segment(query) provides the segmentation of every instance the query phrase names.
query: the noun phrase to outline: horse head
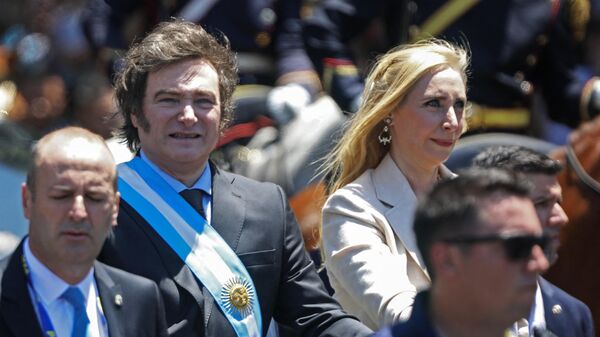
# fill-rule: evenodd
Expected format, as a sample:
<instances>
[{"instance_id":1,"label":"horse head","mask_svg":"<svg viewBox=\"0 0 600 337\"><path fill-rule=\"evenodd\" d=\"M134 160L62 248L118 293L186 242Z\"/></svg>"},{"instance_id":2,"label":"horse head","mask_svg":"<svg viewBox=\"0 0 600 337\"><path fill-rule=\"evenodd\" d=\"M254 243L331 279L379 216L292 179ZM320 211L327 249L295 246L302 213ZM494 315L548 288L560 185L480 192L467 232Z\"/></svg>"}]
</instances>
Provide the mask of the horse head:
<instances>
[{"instance_id":1,"label":"horse head","mask_svg":"<svg viewBox=\"0 0 600 337\"><path fill-rule=\"evenodd\" d=\"M564 290L585 302L591 308L596 324L596 332L600 327L600 299L597 295L600 290L600 259L594 258L598 255L597 247L600 247L600 116L591 121L584 123L569 135L569 140L568 144L551 152L550 156L562 162L564 167L563 171L559 174L558 179L563 191L563 201L562 205L569 218L569 223L561 232L561 245L558 252L559 256L558 261L553 265L545 276L554 283Z\"/></svg>"}]
</instances>

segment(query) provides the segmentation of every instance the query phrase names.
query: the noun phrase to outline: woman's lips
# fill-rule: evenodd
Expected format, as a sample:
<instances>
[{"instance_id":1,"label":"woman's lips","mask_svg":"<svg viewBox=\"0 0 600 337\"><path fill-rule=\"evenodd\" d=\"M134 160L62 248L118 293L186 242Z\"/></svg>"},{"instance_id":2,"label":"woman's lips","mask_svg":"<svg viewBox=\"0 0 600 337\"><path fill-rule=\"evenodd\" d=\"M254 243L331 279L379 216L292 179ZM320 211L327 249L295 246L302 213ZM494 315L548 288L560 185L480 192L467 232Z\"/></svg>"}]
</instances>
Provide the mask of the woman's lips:
<instances>
[{"instance_id":1,"label":"woman's lips","mask_svg":"<svg viewBox=\"0 0 600 337\"><path fill-rule=\"evenodd\" d=\"M436 139L432 139L433 142L440 146L446 147L450 147L454 145L455 141L453 140L446 140Z\"/></svg>"}]
</instances>

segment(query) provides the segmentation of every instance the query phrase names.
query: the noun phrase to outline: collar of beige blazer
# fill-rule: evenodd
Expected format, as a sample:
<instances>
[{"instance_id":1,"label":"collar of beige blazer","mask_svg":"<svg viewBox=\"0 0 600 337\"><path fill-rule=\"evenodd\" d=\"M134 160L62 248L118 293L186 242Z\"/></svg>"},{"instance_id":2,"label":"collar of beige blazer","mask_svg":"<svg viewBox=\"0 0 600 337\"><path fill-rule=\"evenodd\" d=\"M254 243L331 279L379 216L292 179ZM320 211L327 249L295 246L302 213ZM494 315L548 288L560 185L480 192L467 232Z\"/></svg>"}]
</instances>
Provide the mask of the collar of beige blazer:
<instances>
[{"instance_id":1,"label":"collar of beige blazer","mask_svg":"<svg viewBox=\"0 0 600 337\"><path fill-rule=\"evenodd\" d=\"M413 216L417 203L417 199L405 176L397 166L389 154L387 154L377 168L373 172L373 181L377 198L383 203L392 206L385 211L384 215L391 226L394 232L402 242L411 257L424 272L425 266L421 255L418 250L415 236L413 230ZM440 169L441 177L451 177L456 175L442 165Z\"/></svg>"}]
</instances>

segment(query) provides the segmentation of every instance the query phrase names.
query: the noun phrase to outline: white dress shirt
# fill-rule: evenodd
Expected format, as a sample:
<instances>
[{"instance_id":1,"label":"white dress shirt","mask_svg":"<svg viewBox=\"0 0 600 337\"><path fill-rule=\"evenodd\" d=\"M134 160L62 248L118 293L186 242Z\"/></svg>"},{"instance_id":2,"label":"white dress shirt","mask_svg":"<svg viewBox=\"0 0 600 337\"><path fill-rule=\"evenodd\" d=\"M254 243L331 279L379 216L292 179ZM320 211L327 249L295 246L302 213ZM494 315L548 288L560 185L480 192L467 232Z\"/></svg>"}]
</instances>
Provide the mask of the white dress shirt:
<instances>
[{"instance_id":1,"label":"white dress shirt","mask_svg":"<svg viewBox=\"0 0 600 337\"><path fill-rule=\"evenodd\" d=\"M529 330L531 336L532 334L533 328L538 327L545 331L546 327L545 314L543 299L540 286L538 281L538 285L536 291L535 299L531 309L530 314L528 319L529 323Z\"/></svg>"},{"instance_id":2,"label":"white dress shirt","mask_svg":"<svg viewBox=\"0 0 600 337\"><path fill-rule=\"evenodd\" d=\"M36 293L47 313L55 330L57 337L70 337L74 318L74 308L66 301L60 297L70 285L64 281L51 271L32 254L29 244L29 238L27 238L24 245L24 253L26 261L30 271L30 277L33 288L28 287L31 299L39 321L41 322L36 297ZM83 280L74 286L78 287L84 296L86 301L86 311L90 321L89 332L89 337L108 337L108 329L102 309L94 276L94 270L93 267Z\"/></svg>"},{"instance_id":3,"label":"white dress shirt","mask_svg":"<svg viewBox=\"0 0 600 337\"><path fill-rule=\"evenodd\" d=\"M533 336L533 329L537 327L543 330L547 329L546 328L545 313L542 294L540 289L539 282L536 291L535 298L530 311L528 319L522 319L514 323L511 328L507 335L519 337L528 337Z\"/></svg>"}]
</instances>

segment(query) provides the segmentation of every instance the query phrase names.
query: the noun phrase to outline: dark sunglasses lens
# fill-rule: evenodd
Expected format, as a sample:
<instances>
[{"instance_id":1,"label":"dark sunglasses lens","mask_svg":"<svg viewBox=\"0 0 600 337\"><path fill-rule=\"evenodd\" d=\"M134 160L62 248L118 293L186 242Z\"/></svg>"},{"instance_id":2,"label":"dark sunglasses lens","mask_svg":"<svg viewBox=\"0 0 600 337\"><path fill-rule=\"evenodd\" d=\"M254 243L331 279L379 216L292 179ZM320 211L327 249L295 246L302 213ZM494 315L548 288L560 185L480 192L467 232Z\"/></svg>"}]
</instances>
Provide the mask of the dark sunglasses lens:
<instances>
[{"instance_id":1,"label":"dark sunglasses lens","mask_svg":"<svg viewBox=\"0 0 600 337\"><path fill-rule=\"evenodd\" d=\"M508 258L515 261L529 258L531 255L533 246L538 245L544 252L547 247L548 239L544 237L524 236L522 237L515 237L509 238L504 241L504 245L506 252Z\"/></svg>"}]
</instances>

